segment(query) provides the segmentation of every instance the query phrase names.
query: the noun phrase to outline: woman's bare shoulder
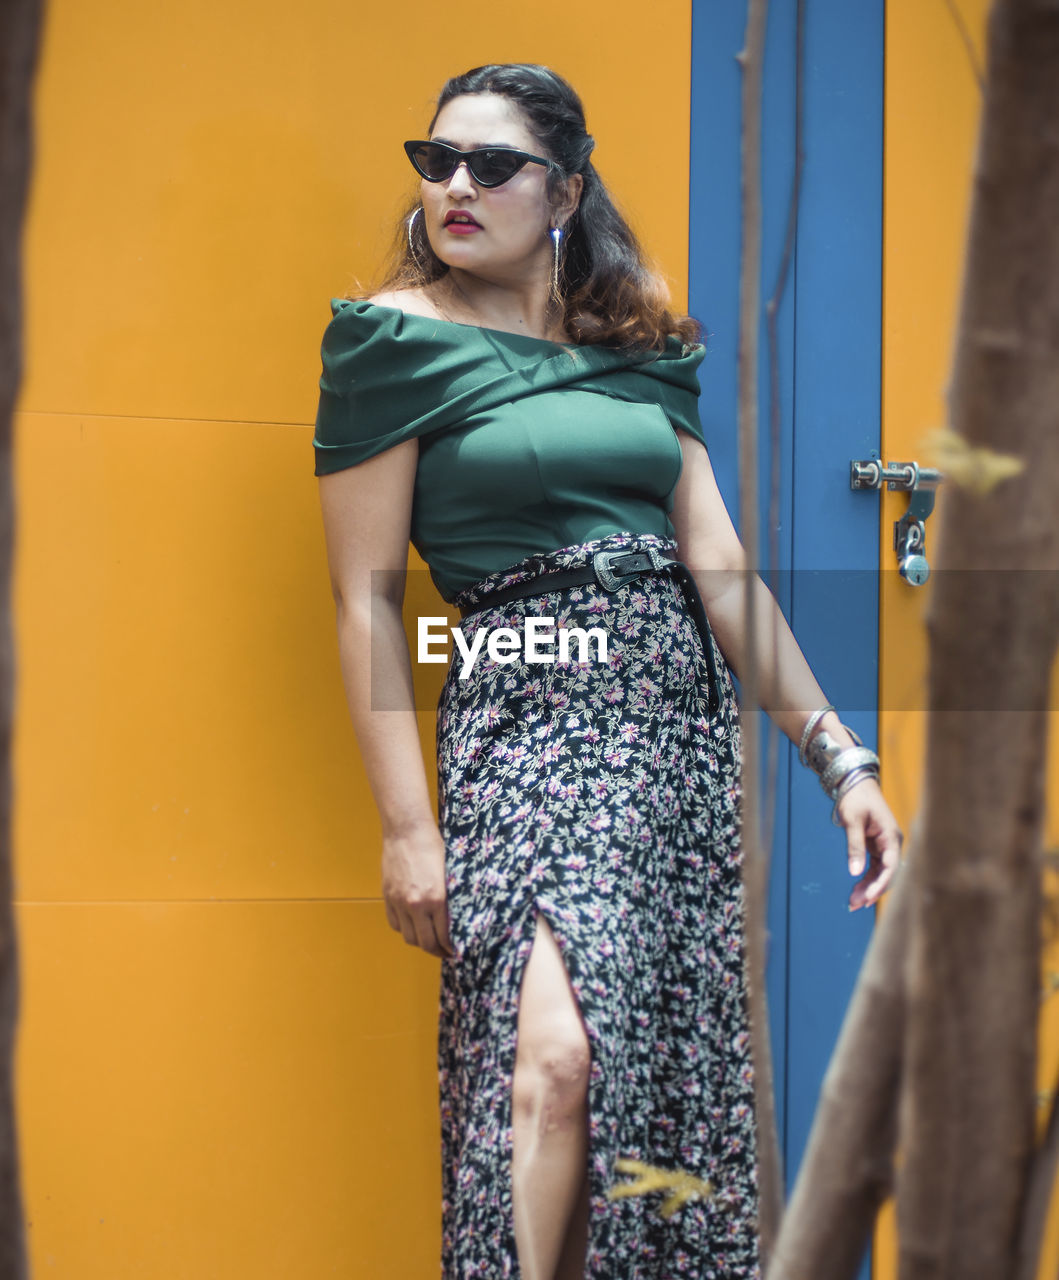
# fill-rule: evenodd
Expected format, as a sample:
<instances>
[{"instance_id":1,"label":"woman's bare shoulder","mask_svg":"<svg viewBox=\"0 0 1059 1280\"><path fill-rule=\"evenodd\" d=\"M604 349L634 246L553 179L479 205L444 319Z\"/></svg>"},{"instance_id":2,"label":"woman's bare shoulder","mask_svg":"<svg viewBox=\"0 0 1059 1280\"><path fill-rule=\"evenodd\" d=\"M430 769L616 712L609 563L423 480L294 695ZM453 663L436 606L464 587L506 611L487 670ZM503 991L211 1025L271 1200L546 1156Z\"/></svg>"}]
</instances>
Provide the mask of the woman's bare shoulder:
<instances>
[{"instance_id":1,"label":"woman's bare shoulder","mask_svg":"<svg viewBox=\"0 0 1059 1280\"><path fill-rule=\"evenodd\" d=\"M435 319L443 319L441 313L421 288L404 288L379 292L369 297L367 301L375 305L393 308L407 313Z\"/></svg>"}]
</instances>

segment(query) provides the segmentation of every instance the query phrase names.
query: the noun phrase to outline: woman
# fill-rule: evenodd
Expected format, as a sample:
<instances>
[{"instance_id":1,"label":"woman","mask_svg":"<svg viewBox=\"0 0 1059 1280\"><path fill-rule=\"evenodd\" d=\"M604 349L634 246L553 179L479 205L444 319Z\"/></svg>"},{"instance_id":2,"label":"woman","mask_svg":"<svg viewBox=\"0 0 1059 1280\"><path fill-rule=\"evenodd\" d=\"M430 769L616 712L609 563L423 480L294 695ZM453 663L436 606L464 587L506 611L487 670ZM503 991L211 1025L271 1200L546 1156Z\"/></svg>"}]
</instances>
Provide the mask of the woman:
<instances>
[{"instance_id":1,"label":"woman","mask_svg":"<svg viewBox=\"0 0 1059 1280\"><path fill-rule=\"evenodd\" d=\"M748 1277L757 1274L753 1093L745 1008L738 831L739 724L729 671L741 669L744 554L714 481L697 414L698 326L667 311L664 292L594 169L581 104L571 87L546 68L523 64L477 68L446 83L426 137L405 145L421 180L395 270L370 301L336 300L324 340L315 450L348 704L383 825L382 877L387 920L409 942L443 959L439 1054L442 1108L444 1276L535 1280ZM763 705L820 772L848 834L850 864L853 909L876 903L896 865L901 835L877 785L877 758L857 748L825 699L780 614L777 654L762 654ZM467 617L462 632L526 632L532 618L604 633L608 652L533 663L528 652L480 652L466 680L455 652L438 705L439 822L435 822L419 744L401 606L410 535L443 595ZM714 1190L663 1220L655 1196L609 1197L626 1158L708 1179ZM779 610L755 577L767 624Z\"/></svg>"}]
</instances>

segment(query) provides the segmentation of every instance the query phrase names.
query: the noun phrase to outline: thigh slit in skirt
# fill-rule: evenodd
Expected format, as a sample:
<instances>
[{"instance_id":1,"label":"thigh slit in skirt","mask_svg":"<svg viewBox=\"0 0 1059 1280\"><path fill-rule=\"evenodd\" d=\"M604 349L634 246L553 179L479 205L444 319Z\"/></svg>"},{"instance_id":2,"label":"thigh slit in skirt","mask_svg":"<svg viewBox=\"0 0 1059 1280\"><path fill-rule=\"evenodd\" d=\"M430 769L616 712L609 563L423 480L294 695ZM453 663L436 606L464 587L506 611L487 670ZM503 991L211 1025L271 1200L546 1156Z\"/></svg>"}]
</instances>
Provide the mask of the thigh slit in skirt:
<instances>
[{"instance_id":1,"label":"thigh slit in skirt","mask_svg":"<svg viewBox=\"0 0 1059 1280\"><path fill-rule=\"evenodd\" d=\"M647 575L609 594L589 585L508 602L469 616L462 629L512 627L521 642L526 618L554 618L554 625L604 629L608 659L579 661L575 644L569 663L492 662L483 647L466 680L456 651L437 708L438 794L454 957L442 962L438 1049L441 1104L444 1280L518 1278L511 1187L511 1090L521 978L541 913L556 937L588 1033L592 1060L588 1097L590 1214L586 1280L748 1280L759 1275L753 1085L746 1002L739 826L739 726L730 673L711 636L722 705L710 719L704 645L678 585L668 575ZM588 562L597 549L677 549L672 539L626 531L528 558L461 591L455 602L469 605L502 585ZM659 1193L608 1200L606 1190L627 1181L614 1164L624 1157L709 1180L714 1196L689 1201L664 1220Z\"/></svg>"}]
</instances>

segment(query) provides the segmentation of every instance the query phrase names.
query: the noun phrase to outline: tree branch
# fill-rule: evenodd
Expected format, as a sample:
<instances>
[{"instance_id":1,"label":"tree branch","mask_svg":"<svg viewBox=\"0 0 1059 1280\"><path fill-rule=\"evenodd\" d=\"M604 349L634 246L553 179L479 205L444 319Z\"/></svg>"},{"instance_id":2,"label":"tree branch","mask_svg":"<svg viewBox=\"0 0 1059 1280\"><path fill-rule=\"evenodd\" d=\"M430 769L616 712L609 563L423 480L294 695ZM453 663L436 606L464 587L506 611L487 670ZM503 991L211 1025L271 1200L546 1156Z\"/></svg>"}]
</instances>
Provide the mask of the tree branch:
<instances>
[{"instance_id":1,"label":"tree branch","mask_svg":"<svg viewBox=\"0 0 1059 1280\"><path fill-rule=\"evenodd\" d=\"M897 1121L904 1008L903 960L909 929L909 860L916 856L912 848L887 899L880 923L876 926L824 1081L808 1143L767 1274L767 1280L803 1280L807 1277L825 1277L829 1280L854 1280L878 1209L891 1187Z\"/></svg>"}]
</instances>

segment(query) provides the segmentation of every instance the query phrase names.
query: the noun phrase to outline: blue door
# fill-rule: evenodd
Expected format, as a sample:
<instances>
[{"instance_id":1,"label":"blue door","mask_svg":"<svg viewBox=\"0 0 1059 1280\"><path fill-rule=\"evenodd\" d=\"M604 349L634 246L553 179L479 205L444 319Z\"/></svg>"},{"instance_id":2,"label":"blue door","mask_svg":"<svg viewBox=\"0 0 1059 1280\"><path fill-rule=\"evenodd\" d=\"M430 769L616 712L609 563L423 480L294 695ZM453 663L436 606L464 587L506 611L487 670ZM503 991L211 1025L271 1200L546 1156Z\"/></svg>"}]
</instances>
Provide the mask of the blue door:
<instances>
[{"instance_id":1,"label":"blue door","mask_svg":"<svg viewBox=\"0 0 1059 1280\"><path fill-rule=\"evenodd\" d=\"M775 593L827 697L869 746L877 742L879 507L849 490L849 460L878 455L880 439L884 0L802 0L802 56L799 61L797 0L772 0L768 19L763 127L764 202L759 456L762 555L769 545L770 445L769 369L764 304L773 292L784 249L799 120L804 161L785 292L776 318L780 425L778 446ZM844 833L829 823L830 803L787 739L781 736L776 781L769 916L768 984L779 1126L788 1192L801 1161L821 1083L872 928L872 912L849 912ZM744 44L745 0L693 0L690 249L690 310L705 326L707 354L702 367L702 418L715 472L733 518L739 527L736 378L740 233L740 74L735 56Z\"/></svg>"}]
</instances>

